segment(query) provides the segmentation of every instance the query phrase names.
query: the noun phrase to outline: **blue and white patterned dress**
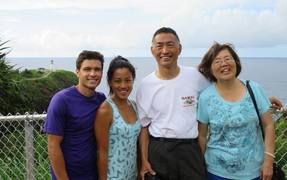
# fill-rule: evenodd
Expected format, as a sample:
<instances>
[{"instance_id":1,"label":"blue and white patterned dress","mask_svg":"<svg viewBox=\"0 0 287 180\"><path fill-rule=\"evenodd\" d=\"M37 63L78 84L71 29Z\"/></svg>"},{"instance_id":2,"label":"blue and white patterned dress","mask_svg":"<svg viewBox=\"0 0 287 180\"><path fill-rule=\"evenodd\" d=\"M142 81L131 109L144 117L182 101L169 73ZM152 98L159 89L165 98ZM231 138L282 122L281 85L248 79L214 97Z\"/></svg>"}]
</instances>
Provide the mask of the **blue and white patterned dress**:
<instances>
[{"instance_id":1,"label":"blue and white patterned dress","mask_svg":"<svg viewBox=\"0 0 287 180\"><path fill-rule=\"evenodd\" d=\"M141 126L138 120L138 114L137 119L135 123L131 124L125 122L120 113L116 105L111 98L106 100L111 106L113 110L113 120L111 126L109 130L109 140L108 163L108 171L107 180L137 180L137 141ZM136 107L134 102L131 102L136 113L137 113Z\"/></svg>"}]
</instances>

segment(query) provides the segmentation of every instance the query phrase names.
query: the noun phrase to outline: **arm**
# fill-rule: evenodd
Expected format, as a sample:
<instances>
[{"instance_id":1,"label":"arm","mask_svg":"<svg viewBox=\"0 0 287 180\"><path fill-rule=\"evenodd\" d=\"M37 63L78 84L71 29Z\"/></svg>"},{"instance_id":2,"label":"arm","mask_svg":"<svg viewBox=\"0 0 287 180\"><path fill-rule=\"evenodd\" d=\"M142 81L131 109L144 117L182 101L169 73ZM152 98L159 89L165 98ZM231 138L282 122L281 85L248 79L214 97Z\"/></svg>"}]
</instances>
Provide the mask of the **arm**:
<instances>
[{"instance_id":1,"label":"arm","mask_svg":"<svg viewBox=\"0 0 287 180\"><path fill-rule=\"evenodd\" d=\"M271 103L273 108L277 109L281 109L283 106L282 102L280 100L273 96L271 96L270 95L269 100Z\"/></svg>"},{"instance_id":2,"label":"arm","mask_svg":"<svg viewBox=\"0 0 287 180\"><path fill-rule=\"evenodd\" d=\"M265 155L263 165L261 169L261 176L263 180L267 179L271 179L273 171L273 164L274 158L269 154L273 154L274 156L275 142L275 132L273 123L271 115L271 112L268 111L261 116L262 120L263 127L265 135L264 145L265 147Z\"/></svg>"},{"instance_id":3,"label":"arm","mask_svg":"<svg viewBox=\"0 0 287 180\"><path fill-rule=\"evenodd\" d=\"M61 147L61 143L64 137L55 135L49 134L48 135L48 153L51 164L52 167L55 175L58 180L67 180L69 179L68 176L66 169L65 164L63 153Z\"/></svg>"},{"instance_id":4,"label":"arm","mask_svg":"<svg viewBox=\"0 0 287 180\"><path fill-rule=\"evenodd\" d=\"M207 135L208 125L203 123L199 122L198 126L199 134L198 138L199 144L200 147L203 155L204 155L206 149Z\"/></svg>"},{"instance_id":5,"label":"arm","mask_svg":"<svg viewBox=\"0 0 287 180\"><path fill-rule=\"evenodd\" d=\"M148 127L142 127L139 138L140 149L141 157L141 168L140 175L142 180L144 179L144 175L145 173L149 173L153 175L155 175L155 173L152 169L150 164L148 160L148 154L149 136Z\"/></svg>"},{"instance_id":6,"label":"arm","mask_svg":"<svg viewBox=\"0 0 287 180\"><path fill-rule=\"evenodd\" d=\"M111 123L113 119L113 114L111 106L106 102L104 102L99 108L97 111L94 125L94 129L97 143L97 164L99 176L99 180L105 180L107 179L108 159L108 154L109 134L109 130Z\"/></svg>"}]
</instances>

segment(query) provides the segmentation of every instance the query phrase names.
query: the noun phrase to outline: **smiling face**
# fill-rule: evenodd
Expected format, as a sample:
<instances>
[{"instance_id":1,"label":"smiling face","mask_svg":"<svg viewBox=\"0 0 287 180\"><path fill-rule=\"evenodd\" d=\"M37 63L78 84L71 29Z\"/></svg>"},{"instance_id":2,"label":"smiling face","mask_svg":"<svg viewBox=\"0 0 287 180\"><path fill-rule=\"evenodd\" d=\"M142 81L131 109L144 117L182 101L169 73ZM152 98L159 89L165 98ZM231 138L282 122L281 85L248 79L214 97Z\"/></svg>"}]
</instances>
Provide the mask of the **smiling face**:
<instances>
[{"instance_id":1,"label":"smiling face","mask_svg":"<svg viewBox=\"0 0 287 180\"><path fill-rule=\"evenodd\" d=\"M123 100L127 99L131 92L133 88L133 84L134 80L132 74L128 68L119 68L115 70L109 83L110 88L111 88L113 93L112 96L117 99L121 99Z\"/></svg>"},{"instance_id":2,"label":"smiling face","mask_svg":"<svg viewBox=\"0 0 287 180\"><path fill-rule=\"evenodd\" d=\"M96 87L100 84L102 76L102 64L99 60L93 59L89 60L84 60L81 65L79 69L76 70L76 73L79 80L78 85L78 86L80 90L84 94L89 93L95 91Z\"/></svg>"},{"instance_id":3,"label":"smiling face","mask_svg":"<svg viewBox=\"0 0 287 180\"><path fill-rule=\"evenodd\" d=\"M177 59L181 52L181 46L175 35L171 33L160 33L156 35L153 40L151 50L153 55L156 59L159 67L169 68L171 67L175 67L177 64Z\"/></svg>"},{"instance_id":4,"label":"smiling face","mask_svg":"<svg viewBox=\"0 0 287 180\"><path fill-rule=\"evenodd\" d=\"M212 62L211 67L211 71L214 77L216 78L217 82L228 81L236 78L236 74L237 70L236 63L230 52L229 53L228 49L225 49L221 50Z\"/></svg>"}]
</instances>

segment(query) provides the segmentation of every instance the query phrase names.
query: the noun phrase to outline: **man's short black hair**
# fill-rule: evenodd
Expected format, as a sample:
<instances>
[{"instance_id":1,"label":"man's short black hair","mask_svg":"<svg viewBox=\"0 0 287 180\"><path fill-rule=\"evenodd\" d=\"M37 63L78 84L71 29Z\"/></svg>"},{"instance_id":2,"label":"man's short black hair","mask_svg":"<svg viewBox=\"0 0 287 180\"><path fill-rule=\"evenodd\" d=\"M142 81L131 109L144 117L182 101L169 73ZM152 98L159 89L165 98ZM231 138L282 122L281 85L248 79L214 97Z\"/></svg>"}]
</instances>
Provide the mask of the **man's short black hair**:
<instances>
[{"instance_id":1,"label":"man's short black hair","mask_svg":"<svg viewBox=\"0 0 287 180\"><path fill-rule=\"evenodd\" d=\"M174 35L175 35L176 39L177 37L178 42L180 42L180 40L176 32L176 31L169 27L162 27L158 29L154 34L152 40L153 41L156 35L163 33L170 33Z\"/></svg>"}]
</instances>

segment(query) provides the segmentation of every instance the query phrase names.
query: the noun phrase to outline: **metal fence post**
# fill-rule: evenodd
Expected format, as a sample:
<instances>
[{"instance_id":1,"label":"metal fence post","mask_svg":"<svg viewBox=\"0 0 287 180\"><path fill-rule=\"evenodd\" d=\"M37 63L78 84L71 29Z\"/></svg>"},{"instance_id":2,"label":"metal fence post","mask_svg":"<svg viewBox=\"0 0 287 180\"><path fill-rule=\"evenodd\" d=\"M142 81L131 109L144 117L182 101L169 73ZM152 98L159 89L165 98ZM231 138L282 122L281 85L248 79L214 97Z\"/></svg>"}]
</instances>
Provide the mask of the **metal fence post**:
<instances>
[{"instance_id":1,"label":"metal fence post","mask_svg":"<svg viewBox=\"0 0 287 180\"><path fill-rule=\"evenodd\" d=\"M29 119L28 114L27 115L25 121L25 146L26 160L26 164L27 180L33 180L34 178L34 173L33 169L34 165L34 153L33 142L34 136L33 131L33 127L31 123L33 120L33 118Z\"/></svg>"}]
</instances>

